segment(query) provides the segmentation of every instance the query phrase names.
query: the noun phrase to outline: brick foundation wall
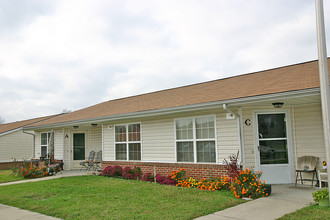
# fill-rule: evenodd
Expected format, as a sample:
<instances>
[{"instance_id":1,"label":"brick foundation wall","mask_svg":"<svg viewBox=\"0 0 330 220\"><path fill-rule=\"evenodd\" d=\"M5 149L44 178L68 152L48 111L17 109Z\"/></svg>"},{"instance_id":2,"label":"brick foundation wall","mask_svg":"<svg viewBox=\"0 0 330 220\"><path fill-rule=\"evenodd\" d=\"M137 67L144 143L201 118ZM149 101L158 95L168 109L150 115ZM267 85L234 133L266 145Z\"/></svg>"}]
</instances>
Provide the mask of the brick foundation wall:
<instances>
[{"instance_id":1,"label":"brick foundation wall","mask_svg":"<svg viewBox=\"0 0 330 220\"><path fill-rule=\"evenodd\" d=\"M14 166L14 162L1 162L0 165L0 170L6 170L10 169ZM22 161L20 162L16 162L17 167L18 166L21 166L23 162Z\"/></svg>"},{"instance_id":2,"label":"brick foundation wall","mask_svg":"<svg viewBox=\"0 0 330 220\"><path fill-rule=\"evenodd\" d=\"M102 161L102 169L109 165L113 166L118 165L124 168L124 167L128 166L132 168L136 166L140 167L143 173L150 173L155 174L153 173L159 174L164 176L168 176L173 170L177 170L181 168L186 169L186 176L192 177L198 180L205 178L218 177L226 174L227 170L225 165L213 164L195 164L173 163L160 163L142 162L110 161Z\"/></svg>"},{"instance_id":3,"label":"brick foundation wall","mask_svg":"<svg viewBox=\"0 0 330 220\"><path fill-rule=\"evenodd\" d=\"M10 169L14 166L14 162L1 162L0 165L0 170L6 170ZM63 169L63 160L55 160L55 163L60 163L61 165L62 171ZM23 161L17 161L16 164L17 167L21 167L23 165Z\"/></svg>"}]
</instances>

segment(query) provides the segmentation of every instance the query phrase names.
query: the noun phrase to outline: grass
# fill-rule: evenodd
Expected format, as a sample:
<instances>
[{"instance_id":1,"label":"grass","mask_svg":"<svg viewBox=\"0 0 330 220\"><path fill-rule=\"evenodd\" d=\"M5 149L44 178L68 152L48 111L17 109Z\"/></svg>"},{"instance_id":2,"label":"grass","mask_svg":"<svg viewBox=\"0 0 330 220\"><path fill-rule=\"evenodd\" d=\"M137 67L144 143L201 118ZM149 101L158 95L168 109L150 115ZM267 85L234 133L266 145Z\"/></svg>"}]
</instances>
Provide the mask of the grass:
<instances>
[{"instance_id":1,"label":"grass","mask_svg":"<svg viewBox=\"0 0 330 220\"><path fill-rule=\"evenodd\" d=\"M15 176L10 175L12 174L12 171L10 170L0 170L0 183L2 183L16 181L24 179L23 177L15 175Z\"/></svg>"},{"instance_id":2,"label":"grass","mask_svg":"<svg viewBox=\"0 0 330 220\"><path fill-rule=\"evenodd\" d=\"M330 207L321 207L317 205L311 205L309 206L292 213L284 215L284 216L278 219L282 220L299 220L320 219L318 220L330 219Z\"/></svg>"},{"instance_id":3,"label":"grass","mask_svg":"<svg viewBox=\"0 0 330 220\"><path fill-rule=\"evenodd\" d=\"M36 182L5 186L0 186L0 203L25 209L64 219L191 219L219 211L246 201L234 198L232 192L218 191L212 192L189 188L182 188L162 185L146 182L130 180L117 179L99 176L79 176Z\"/></svg>"}]
</instances>

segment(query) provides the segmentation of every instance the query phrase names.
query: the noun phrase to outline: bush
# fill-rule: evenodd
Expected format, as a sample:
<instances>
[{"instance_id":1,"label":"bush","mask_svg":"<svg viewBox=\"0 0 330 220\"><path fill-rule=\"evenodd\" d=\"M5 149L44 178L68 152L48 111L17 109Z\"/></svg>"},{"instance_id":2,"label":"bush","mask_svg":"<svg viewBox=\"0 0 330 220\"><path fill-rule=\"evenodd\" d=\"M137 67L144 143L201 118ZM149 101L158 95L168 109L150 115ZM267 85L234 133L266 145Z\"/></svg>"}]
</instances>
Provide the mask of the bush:
<instances>
[{"instance_id":1,"label":"bush","mask_svg":"<svg viewBox=\"0 0 330 220\"><path fill-rule=\"evenodd\" d=\"M143 181L154 182L154 175L150 173L146 173L146 175L145 173L141 179Z\"/></svg>"},{"instance_id":2,"label":"bush","mask_svg":"<svg viewBox=\"0 0 330 220\"><path fill-rule=\"evenodd\" d=\"M224 159L224 164L226 164L227 168L227 174L229 177L232 182L238 175L240 171L240 165L238 163L238 152L235 156L235 154L230 155L229 157L229 161L226 159Z\"/></svg>"},{"instance_id":3,"label":"bush","mask_svg":"<svg viewBox=\"0 0 330 220\"><path fill-rule=\"evenodd\" d=\"M122 176L126 179L135 179L133 180L141 179L141 176L142 172L140 168L139 167L135 167L132 169L128 166L123 169Z\"/></svg>"},{"instance_id":4,"label":"bush","mask_svg":"<svg viewBox=\"0 0 330 220\"><path fill-rule=\"evenodd\" d=\"M268 196L269 195L264 192L265 188L264 189L265 185L260 181L261 172L253 173L250 169L246 169L239 172L237 177L232 181L231 186L231 190L234 194L236 198L240 198L244 197L253 198L253 199L261 197Z\"/></svg>"},{"instance_id":5,"label":"bush","mask_svg":"<svg viewBox=\"0 0 330 220\"><path fill-rule=\"evenodd\" d=\"M319 201L325 199L329 199L329 195L328 188L324 188L324 189L319 190L315 192L311 195L313 195L313 200L317 203L319 203Z\"/></svg>"},{"instance_id":6,"label":"bush","mask_svg":"<svg viewBox=\"0 0 330 220\"><path fill-rule=\"evenodd\" d=\"M171 179L176 180L178 183L179 181L184 179L186 174L186 170L183 168L182 168L177 171L172 171L170 175Z\"/></svg>"},{"instance_id":7,"label":"bush","mask_svg":"<svg viewBox=\"0 0 330 220\"><path fill-rule=\"evenodd\" d=\"M43 177L48 175L47 168L46 166L40 168L37 166L33 164L24 164L24 165L20 170L20 175L24 177L25 178L38 178Z\"/></svg>"},{"instance_id":8,"label":"bush","mask_svg":"<svg viewBox=\"0 0 330 220\"><path fill-rule=\"evenodd\" d=\"M121 167L117 165L113 166L109 166L105 167L102 171L102 175L104 176L113 177L121 177L123 172L123 171L122 167Z\"/></svg>"},{"instance_id":9,"label":"bush","mask_svg":"<svg viewBox=\"0 0 330 220\"><path fill-rule=\"evenodd\" d=\"M159 184L171 185L175 186L177 183L177 181L172 179L171 176L166 177L164 176L159 175L161 174L157 174L155 178L156 178L156 182L161 183Z\"/></svg>"},{"instance_id":10,"label":"bush","mask_svg":"<svg viewBox=\"0 0 330 220\"><path fill-rule=\"evenodd\" d=\"M208 190L212 191L219 190L229 190L229 177L225 176L218 178L204 179L200 180L198 184L197 188L203 190Z\"/></svg>"},{"instance_id":11,"label":"bush","mask_svg":"<svg viewBox=\"0 0 330 220\"><path fill-rule=\"evenodd\" d=\"M179 180L176 186L184 187L193 188L198 186L199 184L199 182L195 179L191 177L190 177L187 179Z\"/></svg>"}]
</instances>

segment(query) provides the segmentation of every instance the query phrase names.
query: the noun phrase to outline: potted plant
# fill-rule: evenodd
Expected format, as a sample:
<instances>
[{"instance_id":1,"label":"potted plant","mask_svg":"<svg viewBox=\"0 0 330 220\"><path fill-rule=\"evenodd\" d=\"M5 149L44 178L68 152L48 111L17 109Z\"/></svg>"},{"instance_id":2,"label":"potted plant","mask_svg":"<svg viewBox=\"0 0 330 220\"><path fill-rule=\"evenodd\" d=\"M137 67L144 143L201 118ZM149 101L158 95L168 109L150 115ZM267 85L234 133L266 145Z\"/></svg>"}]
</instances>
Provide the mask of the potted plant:
<instances>
[{"instance_id":1,"label":"potted plant","mask_svg":"<svg viewBox=\"0 0 330 220\"><path fill-rule=\"evenodd\" d=\"M315 192L312 194L313 196L314 201L320 206L330 206L329 197L329 195L328 188L324 188L324 189L319 190Z\"/></svg>"},{"instance_id":2,"label":"potted plant","mask_svg":"<svg viewBox=\"0 0 330 220\"><path fill-rule=\"evenodd\" d=\"M327 168L327 166L326 161L323 161L322 165L324 166L322 167L325 171Z\"/></svg>"}]
</instances>

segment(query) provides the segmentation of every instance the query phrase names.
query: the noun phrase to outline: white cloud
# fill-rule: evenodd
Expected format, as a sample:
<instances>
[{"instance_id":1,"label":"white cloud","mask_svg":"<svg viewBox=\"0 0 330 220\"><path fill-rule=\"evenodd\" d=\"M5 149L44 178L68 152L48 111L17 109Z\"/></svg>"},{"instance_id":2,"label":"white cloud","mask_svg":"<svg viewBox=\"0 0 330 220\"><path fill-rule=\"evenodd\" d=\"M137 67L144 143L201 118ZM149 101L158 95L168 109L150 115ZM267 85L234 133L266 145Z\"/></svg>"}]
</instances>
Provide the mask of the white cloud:
<instances>
[{"instance_id":1,"label":"white cloud","mask_svg":"<svg viewBox=\"0 0 330 220\"><path fill-rule=\"evenodd\" d=\"M244 1L217 0L195 1L180 0L158 1L93 1L89 0L71 1L10 1L0 2L0 23L3 28L0 31L0 97L1 103L0 114L7 122L58 113L65 109L75 110L107 100L194 83L311 60L317 59L314 1L285 0L263 1L258 0ZM329 43L330 6L325 2L326 23Z\"/></svg>"}]
</instances>

